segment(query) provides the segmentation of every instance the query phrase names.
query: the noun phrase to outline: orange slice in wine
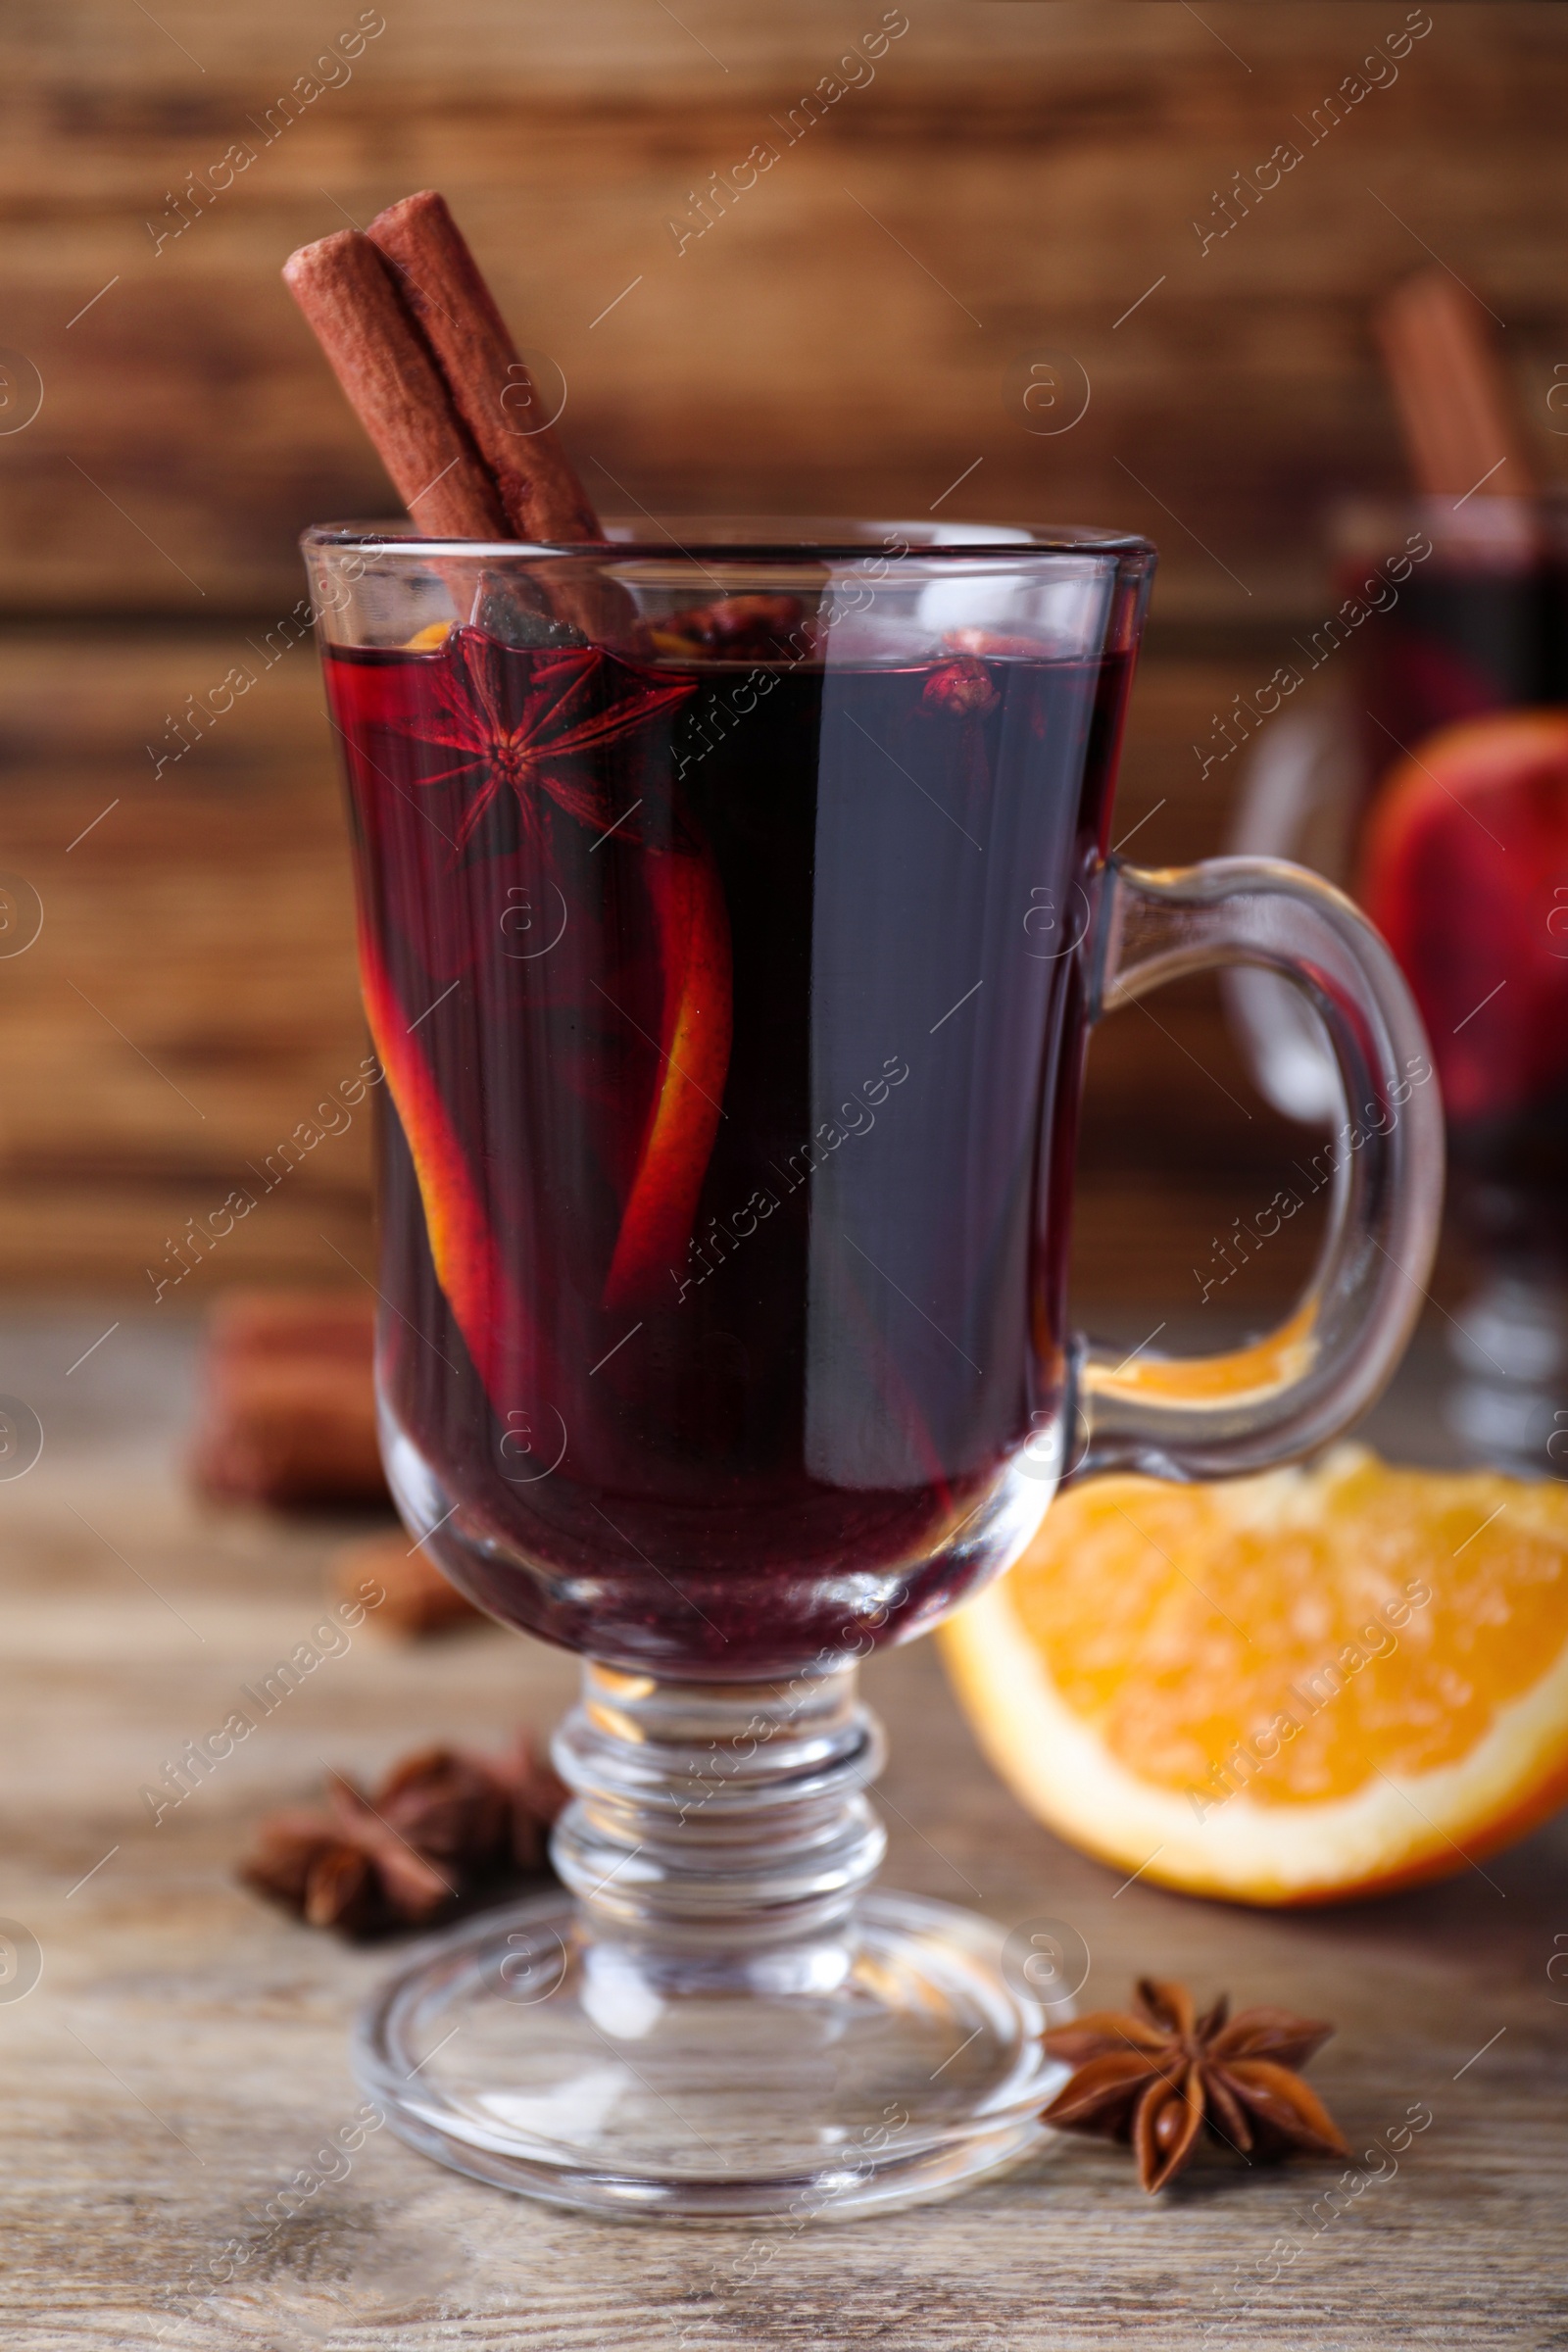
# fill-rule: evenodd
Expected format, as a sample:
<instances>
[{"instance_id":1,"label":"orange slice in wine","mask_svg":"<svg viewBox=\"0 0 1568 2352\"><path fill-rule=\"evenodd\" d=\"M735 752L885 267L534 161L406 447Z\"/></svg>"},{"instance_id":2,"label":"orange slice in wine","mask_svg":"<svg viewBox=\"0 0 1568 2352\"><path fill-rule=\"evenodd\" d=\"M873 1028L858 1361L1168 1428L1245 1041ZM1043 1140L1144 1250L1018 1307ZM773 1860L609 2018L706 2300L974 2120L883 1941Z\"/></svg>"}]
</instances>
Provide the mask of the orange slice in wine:
<instances>
[{"instance_id":1,"label":"orange slice in wine","mask_svg":"<svg viewBox=\"0 0 1568 2352\"><path fill-rule=\"evenodd\" d=\"M654 909L664 987L658 1081L605 1290L605 1305L628 1308L675 1296L669 1277L681 1272L720 1117L732 1034L730 934L721 884L710 854L649 852L643 865Z\"/></svg>"},{"instance_id":2,"label":"orange slice in wine","mask_svg":"<svg viewBox=\"0 0 1568 2352\"><path fill-rule=\"evenodd\" d=\"M411 1031L378 953L368 940L361 938L362 986L368 1026L414 1163L435 1273L475 1367L499 1409L507 1409L495 1389L504 1347L515 1347L523 1329L520 1302L498 1251L468 1161L420 1045Z\"/></svg>"}]
</instances>

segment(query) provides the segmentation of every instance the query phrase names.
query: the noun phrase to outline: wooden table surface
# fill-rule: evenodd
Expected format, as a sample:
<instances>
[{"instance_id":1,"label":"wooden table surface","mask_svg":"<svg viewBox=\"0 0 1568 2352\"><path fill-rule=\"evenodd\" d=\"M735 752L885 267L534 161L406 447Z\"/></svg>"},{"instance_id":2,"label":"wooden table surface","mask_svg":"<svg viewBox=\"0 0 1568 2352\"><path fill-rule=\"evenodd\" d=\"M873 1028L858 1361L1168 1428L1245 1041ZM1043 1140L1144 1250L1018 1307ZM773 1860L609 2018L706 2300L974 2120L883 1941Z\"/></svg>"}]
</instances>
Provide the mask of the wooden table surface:
<instances>
[{"instance_id":1,"label":"wooden table surface","mask_svg":"<svg viewBox=\"0 0 1568 2352\"><path fill-rule=\"evenodd\" d=\"M1344 2210L1320 2203L1334 2171L1204 2169L1149 2201L1121 2151L1076 2142L948 2204L789 2233L732 2225L661 2229L575 2219L448 2175L382 2132L270 2234L261 2212L360 2104L346 2059L349 2017L389 1961L289 1924L234 1886L230 1869L261 1810L310 1791L327 1759L369 1774L422 1737L490 1740L560 1710L573 1686L569 1659L494 1629L411 1651L363 1629L179 1807L154 1828L138 1790L319 1618L324 1555L343 1531L196 1511L177 1476L191 1366L182 1329L124 1317L84 1363L74 1361L116 1317L9 1316L0 1341L0 1391L30 1402L46 1432L37 1467L0 1486L0 1655L5 1865L0 1913L37 1940L42 1975L0 1982L5 2344L30 2347L582 2347L619 2352L880 2345L906 2352L1022 2352L1082 2346L1561 2346L1568 2338L1563 2254L1568 1983L1564 1824L1433 1890L1325 1914L1253 1915L1129 1884L1061 1846L1019 1812L977 1758L927 1642L875 1664L865 1679L890 1727L888 1884L978 1905L1007 1924L1054 1916L1077 1927L1093 1954L1087 2000L1120 2004L1143 1968L1340 2021L1312 2075L1359 2153L1417 2111L1432 2121ZM231 2239L265 2246L235 2288L203 2300L213 2256ZM1433 1444L1419 1364L1388 1429Z\"/></svg>"}]
</instances>

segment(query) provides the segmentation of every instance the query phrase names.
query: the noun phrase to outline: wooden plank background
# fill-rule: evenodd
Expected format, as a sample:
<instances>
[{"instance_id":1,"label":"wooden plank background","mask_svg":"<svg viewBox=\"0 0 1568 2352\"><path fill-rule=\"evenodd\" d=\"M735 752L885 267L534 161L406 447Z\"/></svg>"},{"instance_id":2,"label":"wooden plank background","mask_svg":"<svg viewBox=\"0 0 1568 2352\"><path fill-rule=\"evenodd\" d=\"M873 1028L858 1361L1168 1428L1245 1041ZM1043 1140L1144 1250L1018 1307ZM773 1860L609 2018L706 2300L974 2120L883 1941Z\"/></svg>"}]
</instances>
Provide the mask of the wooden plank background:
<instances>
[{"instance_id":1,"label":"wooden plank background","mask_svg":"<svg viewBox=\"0 0 1568 2352\"><path fill-rule=\"evenodd\" d=\"M41 381L42 408L0 444L0 867L37 892L46 919L35 945L0 959L0 1282L141 1294L189 1216L203 1216L359 1059L342 833L311 650L295 650L184 760L154 773L170 718L277 624L301 593L296 531L326 514L390 511L385 484L276 277L288 250L422 183L448 190L525 345L564 371L567 432L604 505L1090 518L1151 530L1164 557L1122 797L1142 856L1184 859L1221 845L1233 769L1199 783L1192 746L1235 692L1261 681L1328 603L1321 518L1332 495L1397 485L1400 460L1365 319L1378 290L1435 251L1504 318L1503 350L1542 473L1564 466L1544 400L1568 336L1563 262L1568 25L1561 11L1514 4L1076 7L1052 0L917 0L867 79L787 148L777 122L884 18L875 1L797 0L786 13L696 0L675 13L651 0L449 0L440 10L160 5L156 18L120 0L18 0L0 25L0 395L14 423ZM1265 1200L1298 1139L1263 1113L1240 1074L1211 994L1196 990L1111 1023L1094 1053L1082 1222L1085 1283L1108 1296L1191 1298L1215 1223ZM363 1119L239 1230L204 1277L329 1274L368 1246L368 1152ZM1026 367L1043 350L1071 355L1092 390L1082 421L1051 438L1026 429ZM1409 16L1432 24L1388 80L1308 147L1313 109ZM1306 149L1299 167L1206 252L1192 222L1286 138ZM761 138L782 148L778 163L682 252L668 226ZM315 71L323 86L282 129L277 100ZM213 170L237 142L255 157L224 188ZM1277 1294L1297 1272L1283 1250L1256 1279ZM1159 1185L1139 1178L1157 1137Z\"/></svg>"}]
</instances>

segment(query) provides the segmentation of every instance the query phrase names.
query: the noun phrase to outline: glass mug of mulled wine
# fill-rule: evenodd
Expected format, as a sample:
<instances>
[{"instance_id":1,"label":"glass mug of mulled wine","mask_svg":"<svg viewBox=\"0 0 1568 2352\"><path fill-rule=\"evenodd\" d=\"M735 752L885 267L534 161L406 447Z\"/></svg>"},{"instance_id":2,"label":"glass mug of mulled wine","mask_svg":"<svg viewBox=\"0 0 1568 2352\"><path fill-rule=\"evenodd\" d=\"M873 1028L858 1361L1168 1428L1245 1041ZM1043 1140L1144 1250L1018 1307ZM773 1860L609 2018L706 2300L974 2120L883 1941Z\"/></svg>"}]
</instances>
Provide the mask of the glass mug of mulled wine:
<instances>
[{"instance_id":1,"label":"glass mug of mulled wine","mask_svg":"<svg viewBox=\"0 0 1568 2352\"><path fill-rule=\"evenodd\" d=\"M1395 607L1362 633L1358 687L1362 791L1352 887L1389 935L1428 1027L1445 1097L1450 1210L1476 1285L1446 1329L1452 1371L1443 1400L1444 1420L1464 1453L1527 1477L1563 1476L1568 1398L1568 503L1561 495L1423 501L1409 515L1410 537L1432 549ZM1366 516L1362 544L1391 517Z\"/></svg>"},{"instance_id":2,"label":"glass mug of mulled wine","mask_svg":"<svg viewBox=\"0 0 1568 2352\"><path fill-rule=\"evenodd\" d=\"M1387 935L1425 1019L1445 1105L1450 1216L1475 1288L1446 1325L1450 1370L1441 1402L1448 1448L1527 1477L1563 1476L1568 1445L1568 499L1485 495L1347 506L1332 517L1338 612L1299 644L1329 691L1260 735L1240 784L1237 846L1300 858L1353 892ZM1333 1102L1334 1076L1292 993L1250 974L1228 985L1259 1087L1287 1114L1315 1121Z\"/></svg>"},{"instance_id":3,"label":"glass mug of mulled wine","mask_svg":"<svg viewBox=\"0 0 1568 2352\"><path fill-rule=\"evenodd\" d=\"M1036 2147L1051 2082L1032 1987L1003 1965L1001 1930L964 1910L869 1890L885 1838L863 1791L883 1747L854 1686L858 1658L928 1628L1025 1547L1063 1474L1118 1465L1176 1479L1253 1471L1326 1444L1372 1401L1406 1341L1434 1244L1443 1159L1436 1088L1409 1089L1425 1042L1408 994L1378 937L1338 892L1293 866L1246 858L1142 873L1109 858L1110 794L1154 551L1116 533L674 519L618 527L590 549L423 540L392 530L318 529L305 542L355 837L365 1001L389 1098L381 1145L378 1383L388 1473L410 1527L453 1579L499 1619L582 1653L584 1692L554 1744L573 1795L552 1848L565 1888L449 1931L393 1980L361 2026L360 2074L405 2137L462 2171L565 2204L649 2215L849 2211L938 2192ZM1177 975L1239 960L1293 978L1323 1021L1354 1126L1312 1287L1289 1326L1244 1357L1114 1362L1071 1335L1065 1293L1075 1120L1088 1029L1101 1012Z\"/></svg>"}]
</instances>

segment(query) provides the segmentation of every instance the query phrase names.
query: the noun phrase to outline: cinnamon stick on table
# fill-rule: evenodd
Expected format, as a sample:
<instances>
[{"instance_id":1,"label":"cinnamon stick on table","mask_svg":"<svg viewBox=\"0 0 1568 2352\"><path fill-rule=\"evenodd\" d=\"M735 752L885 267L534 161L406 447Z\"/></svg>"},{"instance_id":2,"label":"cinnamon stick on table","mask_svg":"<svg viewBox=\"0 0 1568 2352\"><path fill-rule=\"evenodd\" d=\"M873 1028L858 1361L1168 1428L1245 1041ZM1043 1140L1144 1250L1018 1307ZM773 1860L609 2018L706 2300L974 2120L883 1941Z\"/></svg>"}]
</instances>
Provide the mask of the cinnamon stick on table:
<instances>
[{"instance_id":1,"label":"cinnamon stick on table","mask_svg":"<svg viewBox=\"0 0 1568 2352\"><path fill-rule=\"evenodd\" d=\"M379 1632L404 1640L418 1640L485 1622L484 1613L449 1581L425 1551L402 1528L346 1544L333 1556L331 1571L334 1592L345 1601L360 1597L367 1584L382 1592L371 1621Z\"/></svg>"},{"instance_id":2,"label":"cinnamon stick on table","mask_svg":"<svg viewBox=\"0 0 1568 2352\"><path fill-rule=\"evenodd\" d=\"M283 1509L384 1505L388 1497L378 1449L372 1371L373 1300L330 1293L233 1294L217 1308L211 1321L199 1384L200 1417L189 1465L197 1490L214 1500L265 1504Z\"/></svg>"},{"instance_id":3,"label":"cinnamon stick on table","mask_svg":"<svg viewBox=\"0 0 1568 2352\"><path fill-rule=\"evenodd\" d=\"M1392 385L1417 489L1430 496L1459 501L1484 488L1486 496L1533 497L1536 487L1519 434L1509 391L1481 305L1440 268L1424 269L1396 287L1379 308L1374 324Z\"/></svg>"}]
</instances>

